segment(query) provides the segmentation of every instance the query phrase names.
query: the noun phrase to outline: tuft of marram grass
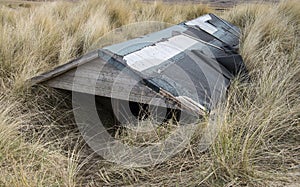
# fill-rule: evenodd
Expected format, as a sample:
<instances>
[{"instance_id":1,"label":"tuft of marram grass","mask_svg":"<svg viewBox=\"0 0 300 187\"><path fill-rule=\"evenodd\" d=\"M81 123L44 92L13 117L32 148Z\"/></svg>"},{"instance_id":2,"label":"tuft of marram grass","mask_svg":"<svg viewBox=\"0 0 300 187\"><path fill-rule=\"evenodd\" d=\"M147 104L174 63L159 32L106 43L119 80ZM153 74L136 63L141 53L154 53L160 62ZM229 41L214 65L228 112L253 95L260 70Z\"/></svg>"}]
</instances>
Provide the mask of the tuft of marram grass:
<instances>
[{"instance_id":1,"label":"tuft of marram grass","mask_svg":"<svg viewBox=\"0 0 300 187\"><path fill-rule=\"evenodd\" d=\"M297 145L300 139L299 134L300 127L299 88L300 75L299 52L299 17L295 10L299 10L300 6L296 1L288 1L278 5L268 6L262 9L256 5L257 9L253 8L253 5L235 9L229 13L236 22L241 24L243 34L243 38L241 46L241 53L249 70L251 80L247 83L234 82L228 96L229 108L225 118L228 119L222 124L222 129L212 148L212 157L216 170L215 174L220 181L232 181L235 185L249 184L256 185L278 180L286 181L295 179L297 175L288 169L299 165L299 159L295 159L296 154L299 156ZM245 24L237 19L241 19L241 9L247 13L248 18L242 17L243 20L252 20ZM240 12L235 15L235 11Z\"/></svg>"},{"instance_id":2,"label":"tuft of marram grass","mask_svg":"<svg viewBox=\"0 0 300 187\"><path fill-rule=\"evenodd\" d=\"M76 175L77 162L75 158L69 157L69 159L58 151L48 149L46 144L44 142L36 140L32 144L20 134L23 124L30 123L30 118L29 114L20 115L16 112L16 108L21 108L21 103L14 102L10 102L10 98L1 94L0 97L1 101L0 118L0 186L58 186L62 185L67 186L75 186L77 182ZM67 168L72 165L74 168Z\"/></svg>"}]
</instances>

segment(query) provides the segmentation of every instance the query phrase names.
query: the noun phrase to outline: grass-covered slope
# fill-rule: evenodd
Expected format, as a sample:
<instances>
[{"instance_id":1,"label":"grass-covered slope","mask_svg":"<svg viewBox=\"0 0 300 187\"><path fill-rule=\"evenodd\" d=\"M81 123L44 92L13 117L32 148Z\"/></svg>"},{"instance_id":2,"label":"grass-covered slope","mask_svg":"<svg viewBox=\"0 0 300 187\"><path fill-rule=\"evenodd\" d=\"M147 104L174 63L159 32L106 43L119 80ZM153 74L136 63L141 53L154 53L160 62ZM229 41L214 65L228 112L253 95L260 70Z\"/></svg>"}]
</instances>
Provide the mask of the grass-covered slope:
<instances>
[{"instance_id":1,"label":"grass-covered slope","mask_svg":"<svg viewBox=\"0 0 300 187\"><path fill-rule=\"evenodd\" d=\"M11 8L4 6L0 8L0 186L72 186L86 184L118 185L141 184L192 186L196 185L209 186L243 185L260 186L264 183L271 185L297 184L297 172L299 176L300 157L299 152L300 132L300 56L299 42L300 8L298 1L286 1L278 5L240 5L220 15L224 18L241 27L243 33L241 41L241 53L249 70L251 78L249 82L243 84L237 80L233 82L221 115L223 120L218 124L221 129L213 145L204 153L197 153L197 136L188 147L179 154L164 163L151 167L133 169L120 167L90 154L90 150L84 146L73 120L68 96L46 88L30 89L26 83L26 80L57 65L83 54L98 44L99 38L114 28L131 23L150 20L176 23L199 16L212 10L202 5L165 5L161 3L143 4L136 1L95 1L67 2L59 2L47 3L29 8Z\"/></svg>"}]
</instances>

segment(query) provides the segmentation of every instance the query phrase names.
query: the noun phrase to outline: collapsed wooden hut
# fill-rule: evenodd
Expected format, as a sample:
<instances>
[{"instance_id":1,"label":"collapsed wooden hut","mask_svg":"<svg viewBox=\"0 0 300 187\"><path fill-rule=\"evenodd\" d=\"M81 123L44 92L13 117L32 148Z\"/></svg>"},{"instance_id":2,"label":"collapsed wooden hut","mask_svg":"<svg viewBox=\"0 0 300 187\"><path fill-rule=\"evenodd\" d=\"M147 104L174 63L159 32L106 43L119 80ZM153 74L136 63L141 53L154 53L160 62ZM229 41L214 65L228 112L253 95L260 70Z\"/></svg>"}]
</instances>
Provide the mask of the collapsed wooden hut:
<instances>
[{"instance_id":1,"label":"collapsed wooden hut","mask_svg":"<svg viewBox=\"0 0 300 187\"><path fill-rule=\"evenodd\" d=\"M130 105L140 104L147 105L153 105L172 109L173 108L187 111L202 115L211 111L226 95L226 91L230 84L230 81L237 75L246 71L242 58L238 53L239 45L240 30L235 26L228 22L212 14L207 14L196 19L184 22L160 31L121 43L108 46L98 50L93 51L81 57L31 79L33 84L43 84L55 88L71 91L74 93L84 93L109 98L120 101L129 101Z\"/></svg>"}]
</instances>

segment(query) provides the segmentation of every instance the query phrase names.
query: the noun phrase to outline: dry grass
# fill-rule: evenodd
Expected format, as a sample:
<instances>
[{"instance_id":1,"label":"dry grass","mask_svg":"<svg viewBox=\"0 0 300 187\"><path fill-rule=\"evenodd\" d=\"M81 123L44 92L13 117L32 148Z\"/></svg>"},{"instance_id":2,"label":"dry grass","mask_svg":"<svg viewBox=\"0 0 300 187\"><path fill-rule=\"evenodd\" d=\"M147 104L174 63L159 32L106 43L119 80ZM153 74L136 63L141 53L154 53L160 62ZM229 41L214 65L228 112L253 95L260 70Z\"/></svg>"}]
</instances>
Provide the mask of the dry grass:
<instances>
[{"instance_id":1,"label":"dry grass","mask_svg":"<svg viewBox=\"0 0 300 187\"><path fill-rule=\"evenodd\" d=\"M34 114L20 114L15 112L17 108L21 108L21 103L13 102L8 98L1 94L0 125L0 186L50 186L75 186L76 180L74 177L77 167L75 154L71 152L69 157L63 155L61 151L50 150L47 144L34 138L34 142L29 139L34 137L27 137L27 141L21 134L23 128L28 124L30 124ZM47 143L51 145L51 142Z\"/></svg>"},{"instance_id":2,"label":"dry grass","mask_svg":"<svg viewBox=\"0 0 300 187\"><path fill-rule=\"evenodd\" d=\"M219 120L220 131L214 144L204 153L197 152L199 138L197 134L187 147L174 157L165 162L152 167L138 168L124 168L102 160L91 152L83 143L74 123L68 95L45 88L30 89L25 81L33 76L81 55L102 44L97 43L104 34L122 25L143 21L162 21L170 23L177 23L211 11L208 7L201 5L168 5L158 2L146 5L135 1L98 1L92 0L75 3L67 2L53 2L30 8L10 8L4 5L0 9L0 104L0 186L72 186L86 184L93 185L116 185L144 184L182 186L240 186L283 185L287 183L298 184L295 173L299 172L300 158L299 152L300 110L300 60L299 41L300 7L298 1L287 1L277 5L240 5L221 15L239 26L243 30L241 53L249 70L251 78L250 82L242 83L237 79L233 83L221 114L223 120ZM144 136L130 132L122 132L123 140L137 145ZM161 137L156 133L153 138Z\"/></svg>"}]
</instances>

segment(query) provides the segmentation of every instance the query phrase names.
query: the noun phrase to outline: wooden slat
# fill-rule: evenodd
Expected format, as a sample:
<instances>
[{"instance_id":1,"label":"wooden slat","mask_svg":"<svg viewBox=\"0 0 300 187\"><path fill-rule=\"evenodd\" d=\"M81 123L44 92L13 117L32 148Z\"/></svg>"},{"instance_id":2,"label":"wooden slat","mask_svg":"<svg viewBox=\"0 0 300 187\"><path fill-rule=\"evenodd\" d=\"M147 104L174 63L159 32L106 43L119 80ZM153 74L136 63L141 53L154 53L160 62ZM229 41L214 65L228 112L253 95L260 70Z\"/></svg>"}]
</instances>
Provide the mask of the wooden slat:
<instances>
[{"instance_id":1,"label":"wooden slat","mask_svg":"<svg viewBox=\"0 0 300 187\"><path fill-rule=\"evenodd\" d=\"M163 107L166 107L166 102L169 108L176 108L173 104L166 101L158 95L156 94L151 94L150 96L148 90L142 90L138 93L137 90L132 90L128 96L121 92L117 91L111 91L106 89L102 87L94 87L86 85L69 83L70 82L58 81L51 81L47 84L53 88L57 88L67 90L94 95L107 97L115 99L125 100L142 103L147 104L151 104L154 98L161 98L161 100L157 100L160 102L155 102L155 105Z\"/></svg>"},{"instance_id":2,"label":"wooden slat","mask_svg":"<svg viewBox=\"0 0 300 187\"><path fill-rule=\"evenodd\" d=\"M77 59L71 61L61 66L59 66L50 71L35 77L34 77L30 80L31 84L37 84L48 80L58 76L77 67L81 65L97 58L98 56L98 51L96 50L97 51L93 51Z\"/></svg>"},{"instance_id":3,"label":"wooden slat","mask_svg":"<svg viewBox=\"0 0 300 187\"><path fill-rule=\"evenodd\" d=\"M44 82L47 85L51 87L56 88L72 91L100 96L108 97L116 99L127 100L135 102L145 103L150 104L154 98L161 100L154 105L165 107L166 106L165 102L167 102L170 107L174 108L173 103L167 101L161 96L146 86L139 83L135 80L129 75L118 70L112 66L107 64L98 58L93 60L88 63L84 64L77 68L71 70L61 75ZM118 77L118 80L115 78Z\"/></svg>"}]
</instances>

